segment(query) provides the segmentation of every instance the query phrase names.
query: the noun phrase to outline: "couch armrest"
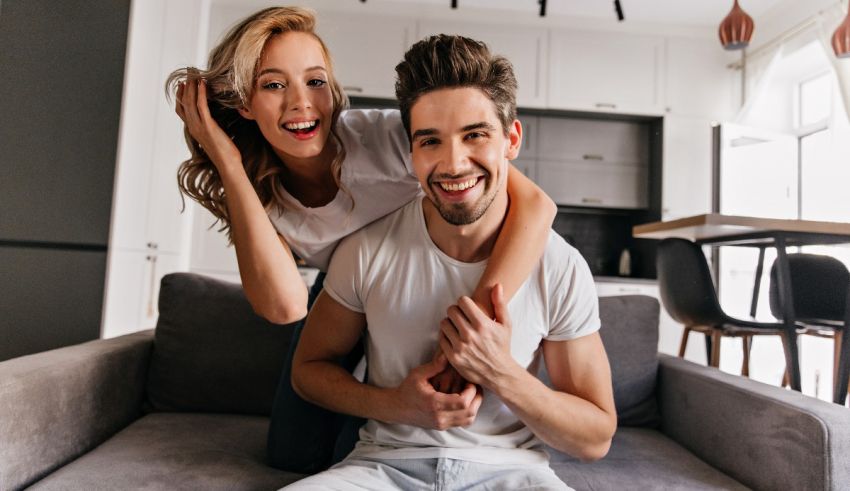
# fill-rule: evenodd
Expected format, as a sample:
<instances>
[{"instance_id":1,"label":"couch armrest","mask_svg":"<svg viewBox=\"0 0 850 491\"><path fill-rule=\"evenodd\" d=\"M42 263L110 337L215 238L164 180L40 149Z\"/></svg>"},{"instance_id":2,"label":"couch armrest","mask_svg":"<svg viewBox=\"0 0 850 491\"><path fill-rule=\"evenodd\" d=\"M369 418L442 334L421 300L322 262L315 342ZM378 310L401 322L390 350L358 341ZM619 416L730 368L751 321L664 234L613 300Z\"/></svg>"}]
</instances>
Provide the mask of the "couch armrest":
<instances>
[{"instance_id":1,"label":"couch armrest","mask_svg":"<svg viewBox=\"0 0 850 491\"><path fill-rule=\"evenodd\" d=\"M153 330L110 339L99 340L0 362L0 490L20 489L88 451L140 416L146 376L153 338Z\"/></svg>"},{"instance_id":2,"label":"couch armrest","mask_svg":"<svg viewBox=\"0 0 850 491\"><path fill-rule=\"evenodd\" d=\"M658 398L662 421L661 430L705 461L753 489L838 489L850 481L850 410L791 391L772 386L665 355L660 355Z\"/></svg>"}]
</instances>

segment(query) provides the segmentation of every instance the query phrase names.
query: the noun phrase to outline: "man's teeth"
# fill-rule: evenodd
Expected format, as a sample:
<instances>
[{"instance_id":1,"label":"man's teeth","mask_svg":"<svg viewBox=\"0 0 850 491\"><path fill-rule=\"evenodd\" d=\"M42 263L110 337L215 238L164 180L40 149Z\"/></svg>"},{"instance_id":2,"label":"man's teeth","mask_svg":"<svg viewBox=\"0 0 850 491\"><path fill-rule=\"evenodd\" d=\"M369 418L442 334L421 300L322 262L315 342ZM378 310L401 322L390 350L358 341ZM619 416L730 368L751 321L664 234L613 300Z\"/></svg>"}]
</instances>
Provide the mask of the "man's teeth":
<instances>
[{"instance_id":1,"label":"man's teeth","mask_svg":"<svg viewBox=\"0 0 850 491\"><path fill-rule=\"evenodd\" d=\"M465 190L473 186L477 183L477 178L472 178L466 181L458 183L454 183L440 182L439 184L441 188L447 191L453 191L453 192Z\"/></svg>"},{"instance_id":2,"label":"man's teeth","mask_svg":"<svg viewBox=\"0 0 850 491\"><path fill-rule=\"evenodd\" d=\"M290 123L285 123L284 127L289 130L297 130L308 129L313 127L317 124L317 120L313 121L306 122Z\"/></svg>"}]
</instances>

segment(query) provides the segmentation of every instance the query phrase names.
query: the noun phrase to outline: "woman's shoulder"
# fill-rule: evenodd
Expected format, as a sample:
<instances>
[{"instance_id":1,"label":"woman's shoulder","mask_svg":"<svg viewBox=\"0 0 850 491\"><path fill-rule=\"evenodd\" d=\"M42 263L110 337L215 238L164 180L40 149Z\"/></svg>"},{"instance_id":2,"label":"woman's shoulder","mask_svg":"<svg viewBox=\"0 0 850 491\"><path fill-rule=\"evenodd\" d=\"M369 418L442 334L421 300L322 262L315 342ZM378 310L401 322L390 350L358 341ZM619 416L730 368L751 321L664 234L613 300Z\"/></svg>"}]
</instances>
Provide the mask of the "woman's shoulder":
<instances>
[{"instance_id":1,"label":"woman's shoulder","mask_svg":"<svg viewBox=\"0 0 850 491\"><path fill-rule=\"evenodd\" d=\"M408 165L410 149L408 140L404 131L399 111L392 109L351 109L342 113L338 124L339 134L346 151L346 160L367 160L372 165L385 170L392 169L409 173Z\"/></svg>"},{"instance_id":2,"label":"woman's shoulder","mask_svg":"<svg viewBox=\"0 0 850 491\"><path fill-rule=\"evenodd\" d=\"M390 131L400 129L402 125L400 113L398 109L349 109L344 111L340 114L339 123L340 128L346 131L359 134L365 134Z\"/></svg>"}]
</instances>

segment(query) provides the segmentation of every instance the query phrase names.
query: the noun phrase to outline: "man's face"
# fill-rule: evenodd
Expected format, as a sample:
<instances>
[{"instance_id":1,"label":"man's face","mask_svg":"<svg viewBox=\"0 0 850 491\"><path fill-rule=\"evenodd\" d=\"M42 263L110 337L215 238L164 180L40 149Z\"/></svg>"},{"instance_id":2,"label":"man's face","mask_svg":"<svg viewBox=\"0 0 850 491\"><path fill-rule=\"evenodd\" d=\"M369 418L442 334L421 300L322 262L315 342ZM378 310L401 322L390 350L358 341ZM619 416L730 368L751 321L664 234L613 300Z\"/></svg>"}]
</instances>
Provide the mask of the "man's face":
<instances>
[{"instance_id":1,"label":"man's face","mask_svg":"<svg viewBox=\"0 0 850 491\"><path fill-rule=\"evenodd\" d=\"M468 225L482 217L499 192L505 192L508 161L516 158L520 144L521 127L518 121L513 121L507 136L496 114L495 104L478 88L451 88L432 91L420 97L411 107L410 118L413 166L422 187L443 218L452 225Z\"/></svg>"}]
</instances>

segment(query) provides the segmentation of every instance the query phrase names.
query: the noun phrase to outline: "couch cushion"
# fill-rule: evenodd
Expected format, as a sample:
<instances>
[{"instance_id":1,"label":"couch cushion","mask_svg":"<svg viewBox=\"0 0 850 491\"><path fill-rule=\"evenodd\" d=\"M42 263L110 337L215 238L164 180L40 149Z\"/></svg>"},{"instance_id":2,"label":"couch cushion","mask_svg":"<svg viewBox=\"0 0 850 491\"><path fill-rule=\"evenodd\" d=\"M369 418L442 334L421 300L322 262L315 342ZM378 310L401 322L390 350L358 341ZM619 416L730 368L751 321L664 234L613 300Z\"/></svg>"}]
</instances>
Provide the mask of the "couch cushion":
<instances>
[{"instance_id":1,"label":"couch cushion","mask_svg":"<svg viewBox=\"0 0 850 491\"><path fill-rule=\"evenodd\" d=\"M154 413L141 418L92 451L53 473L29 489L36 490L127 490L134 489L157 490L268 490L277 489L304 476L270 468L265 465L265 449L268 418L257 416L178 413Z\"/></svg>"},{"instance_id":2,"label":"couch cushion","mask_svg":"<svg viewBox=\"0 0 850 491\"><path fill-rule=\"evenodd\" d=\"M600 334L608 356L611 367L615 401L619 426L657 426L659 419L655 391L658 366L658 332L659 304L656 298L637 295L602 297L599 301L601 324Z\"/></svg>"},{"instance_id":3,"label":"couch cushion","mask_svg":"<svg viewBox=\"0 0 850 491\"><path fill-rule=\"evenodd\" d=\"M577 491L592 490L636 489L644 490L657 489L708 490L744 490L748 488L705 463L693 454L656 430L645 428L620 428L615 435L608 456L594 463L583 463L556 451L550 450L552 466L558 476Z\"/></svg>"},{"instance_id":4,"label":"couch cushion","mask_svg":"<svg viewBox=\"0 0 850 491\"><path fill-rule=\"evenodd\" d=\"M158 411L190 411L235 413L265 415L270 414L274 395L291 335L291 328L270 323L255 314L239 285L189 273L176 273L163 276L159 298L159 316L155 332L154 348L148 376L147 393L151 409Z\"/></svg>"}]
</instances>

